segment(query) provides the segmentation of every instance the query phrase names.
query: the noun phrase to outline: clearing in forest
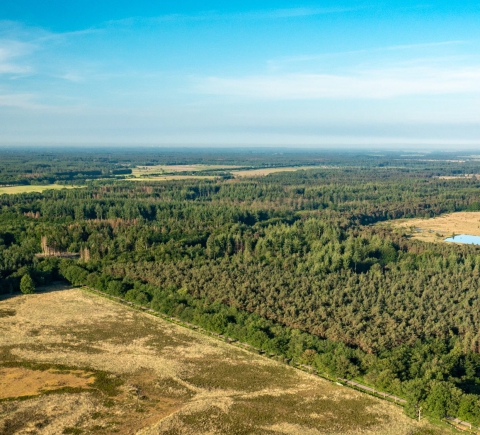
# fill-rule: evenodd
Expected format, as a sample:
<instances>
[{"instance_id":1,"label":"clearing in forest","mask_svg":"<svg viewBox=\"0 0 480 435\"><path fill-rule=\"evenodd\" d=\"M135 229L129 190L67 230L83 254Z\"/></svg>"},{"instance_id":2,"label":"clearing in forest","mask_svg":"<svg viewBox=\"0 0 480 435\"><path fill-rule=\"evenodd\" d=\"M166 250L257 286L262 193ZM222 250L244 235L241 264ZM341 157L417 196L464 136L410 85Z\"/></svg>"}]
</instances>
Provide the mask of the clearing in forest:
<instances>
[{"instance_id":1,"label":"clearing in forest","mask_svg":"<svg viewBox=\"0 0 480 435\"><path fill-rule=\"evenodd\" d=\"M153 173L158 174L163 174L161 173L170 174L180 172L196 172L209 171L216 170L214 171L223 170L229 170L238 168L241 166L229 165L211 165L193 164L191 165L166 165L144 166L138 166L132 170L132 175L136 176L136 177L148 175Z\"/></svg>"},{"instance_id":2,"label":"clearing in forest","mask_svg":"<svg viewBox=\"0 0 480 435\"><path fill-rule=\"evenodd\" d=\"M53 291L3 298L0 302L0 391L0 434L112 434L268 434L353 434L438 435L451 433L449 428L434 427L425 421L419 423L406 417L398 406L329 382L244 350L79 289L60 289Z\"/></svg>"},{"instance_id":3,"label":"clearing in forest","mask_svg":"<svg viewBox=\"0 0 480 435\"><path fill-rule=\"evenodd\" d=\"M203 179L212 179L216 178L213 176L189 175L154 175L147 177L141 176L143 177L129 178L125 178L124 181L160 181L181 180L187 180L192 179L196 180Z\"/></svg>"},{"instance_id":4,"label":"clearing in forest","mask_svg":"<svg viewBox=\"0 0 480 435\"><path fill-rule=\"evenodd\" d=\"M0 187L0 194L18 194L25 193L36 192L40 193L46 190L55 189L53 190L67 189L78 188L82 186L70 186L54 184L48 185L25 185L4 187Z\"/></svg>"},{"instance_id":5,"label":"clearing in forest","mask_svg":"<svg viewBox=\"0 0 480 435\"><path fill-rule=\"evenodd\" d=\"M410 234L412 238L429 242L443 242L445 238L450 237L454 234L464 234L480 236L480 212L456 212L432 218L424 219L402 219L379 224L384 226L387 225L401 230Z\"/></svg>"},{"instance_id":6,"label":"clearing in forest","mask_svg":"<svg viewBox=\"0 0 480 435\"><path fill-rule=\"evenodd\" d=\"M257 177L264 176L275 173L284 172L291 172L303 170L319 169L323 169L328 168L325 166L301 166L297 167L288 167L266 168L255 169L247 170L249 169L234 171L236 170L230 172L236 177Z\"/></svg>"}]
</instances>

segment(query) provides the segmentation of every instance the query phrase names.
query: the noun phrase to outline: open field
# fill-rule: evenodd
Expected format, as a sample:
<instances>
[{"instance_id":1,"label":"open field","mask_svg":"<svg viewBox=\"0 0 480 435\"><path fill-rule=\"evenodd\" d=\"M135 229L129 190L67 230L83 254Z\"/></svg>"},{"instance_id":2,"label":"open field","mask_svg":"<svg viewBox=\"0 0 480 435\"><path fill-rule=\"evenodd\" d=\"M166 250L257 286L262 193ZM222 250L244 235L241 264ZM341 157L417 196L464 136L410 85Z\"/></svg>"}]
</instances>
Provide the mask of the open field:
<instances>
[{"instance_id":1,"label":"open field","mask_svg":"<svg viewBox=\"0 0 480 435\"><path fill-rule=\"evenodd\" d=\"M153 175L149 177L145 177L127 178L122 181L136 181L140 182L145 181L165 181L174 180L205 179L213 179L216 177L214 176L188 175L163 175L155 176Z\"/></svg>"},{"instance_id":2,"label":"open field","mask_svg":"<svg viewBox=\"0 0 480 435\"><path fill-rule=\"evenodd\" d=\"M402 409L394 405L340 386L138 311L131 310L119 304L78 289L58 290L0 300L0 369L3 376L1 387L4 400L0 400L0 434L111 434L289 434L354 434L437 435L451 433L449 429L431 426L426 422L419 423L404 416Z\"/></svg>"},{"instance_id":3,"label":"open field","mask_svg":"<svg viewBox=\"0 0 480 435\"><path fill-rule=\"evenodd\" d=\"M230 171L236 177L254 177L265 176L273 173L284 172L292 172L302 170L316 169L325 168L325 166L303 166L299 167L287 167L267 168L247 170Z\"/></svg>"},{"instance_id":4,"label":"open field","mask_svg":"<svg viewBox=\"0 0 480 435\"><path fill-rule=\"evenodd\" d=\"M386 225L403 230L411 234L412 238L429 242L443 242L445 238L452 236L453 233L458 234L466 234L480 236L480 212L459 212L428 219L401 219L396 221L384 222L378 225Z\"/></svg>"},{"instance_id":5,"label":"open field","mask_svg":"<svg viewBox=\"0 0 480 435\"><path fill-rule=\"evenodd\" d=\"M468 179L478 179L480 178L480 174L461 174L463 175L447 176L441 176L437 177L440 179L447 180Z\"/></svg>"},{"instance_id":6,"label":"open field","mask_svg":"<svg viewBox=\"0 0 480 435\"><path fill-rule=\"evenodd\" d=\"M23 193L38 192L40 193L46 190L53 189L57 190L62 189L67 189L78 188L82 186L69 186L54 184L49 185L28 185L5 187L0 187L0 194L18 194Z\"/></svg>"},{"instance_id":7,"label":"open field","mask_svg":"<svg viewBox=\"0 0 480 435\"><path fill-rule=\"evenodd\" d=\"M223 170L221 169L229 170L239 168L239 166L229 165L209 165L196 164L192 165L168 165L146 166L138 166L132 170L132 174L137 177L154 173L191 172L196 172L216 170Z\"/></svg>"},{"instance_id":8,"label":"open field","mask_svg":"<svg viewBox=\"0 0 480 435\"><path fill-rule=\"evenodd\" d=\"M172 173L179 172L197 172L217 170L224 170L230 172L236 177L254 177L265 176L273 173L284 172L290 172L302 170L325 168L325 166L300 166L252 169L242 169L240 166L226 165L161 165L159 166L141 166L132 170L132 174L137 178L129 178L132 179L138 179L151 181L162 179L167 180L178 179L201 178L214 178L198 175L192 175L188 176L182 175L172 175ZM151 173L152 177L145 177ZM164 174L171 174L169 175L162 175Z\"/></svg>"}]
</instances>

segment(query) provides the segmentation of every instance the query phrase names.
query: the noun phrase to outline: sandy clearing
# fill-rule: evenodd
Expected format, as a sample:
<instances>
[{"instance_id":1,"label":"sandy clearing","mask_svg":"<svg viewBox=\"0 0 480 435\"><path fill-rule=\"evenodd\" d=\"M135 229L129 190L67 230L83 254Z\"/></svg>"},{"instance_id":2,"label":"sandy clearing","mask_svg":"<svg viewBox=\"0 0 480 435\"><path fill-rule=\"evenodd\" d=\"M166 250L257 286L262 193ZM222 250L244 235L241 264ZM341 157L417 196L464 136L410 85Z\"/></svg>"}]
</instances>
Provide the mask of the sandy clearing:
<instances>
[{"instance_id":1,"label":"sandy clearing","mask_svg":"<svg viewBox=\"0 0 480 435\"><path fill-rule=\"evenodd\" d=\"M389 226L406 231L415 239L431 242L443 242L446 237L450 237L453 234L466 234L480 236L480 212L456 212L433 218L423 219L402 219L394 221L383 222L378 225Z\"/></svg>"}]
</instances>

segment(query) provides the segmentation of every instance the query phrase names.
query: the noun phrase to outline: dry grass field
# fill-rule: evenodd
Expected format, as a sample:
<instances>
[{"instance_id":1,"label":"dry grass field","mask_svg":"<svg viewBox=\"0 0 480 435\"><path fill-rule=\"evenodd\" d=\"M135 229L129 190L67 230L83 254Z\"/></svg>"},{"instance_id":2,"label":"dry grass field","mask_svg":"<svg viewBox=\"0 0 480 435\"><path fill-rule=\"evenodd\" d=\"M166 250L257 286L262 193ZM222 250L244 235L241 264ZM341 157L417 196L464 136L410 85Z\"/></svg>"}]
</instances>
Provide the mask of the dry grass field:
<instances>
[{"instance_id":1,"label":"dry grass field","mask_svg":"<svg viewBox=\"0 0 480 435\"><path fill-rule=\"evenodd\" d=\"M402 409L394 405L321 379L147 314L127 308L109 300L79 289L58 288L33 295L20 295L0 300L0 431L1 435L24 434L140 434L144 435L169 434L253 434L318 435L322 434L437 435L451 433L449 429L430 426L425 420L419 423L404 416Z\"/></svg>"},{"instance_id":2,"label":"dry grass field","mask_svg":"<svg viewBox=\"0 0 480 435\"><path fill-rule=\"evenodd\" d=\"M429 242L443 242L445 238L450 237L453 233L458 234L464 234L480 236L480 212L458 212L427 219L402 219L391 222L378 224L381 225L388 225L406 232L410 233L412 238Z\"/></svg>"},{"instance_id":3,"label":"dry grass field","mask_svg":"<svg viewBox=\"0 0 480 435\"><path fill-rule=\"evenodd\" d=\"M127 178L123 181L135 181L139 182L146 181L163 181L178 180L201 179L213 179L216 177L214 176L188 175L161 175L155 176L154 175L147 177L143 177Z\"/></svg>"},{"instance_id":4,"label":"dry grass field","mask_svg":"<svg viewBox=\"0 0 480 435\"><path fill-rule=\"evenodd\" d=\"M326 166L312 166L290 167L265 168L259 169L238 169L240 166L226 165L160 165L158 166L140 166L132 170L132 175L137 178L130 178L130 180L145 180L149 181L158 180L170 180L196 178L215 178L199 175L175 175L174 172L199 172L213 170L223 170L231 172L236 178L253 177L259 177L268 175L273 173L284 172L291 172L301 170L324 168ZM145 177L150 174L152 177Z\"/></svg>"},{"instance_id":5,"label":"dry grass field","mask_svg":"<svg viewBox=\"0 0 480 435\"><path fill-rule=\"evenodd\" d=\"M32 185L18 186L4 187L0 187L0 194L18 194L23 193L38 192L40 193L46 190L53 189L57 190L62 189L67 189L76 188L82 186L68 186L53 184L48 185Z\"/></svg>"},{"instance_id":6,"label":"dry grass field","mask_svg":"<svg viewBox=\"0 0 480 435\"><path fill-rule=\"evenodd\" d=\"M441 176L437 177L440 179L447 180L469 179L476 179L480 178L480 174L461 174L463 175L449 176Z\"/></svg>"},{"instance_id":7,"label":"dry grass field","mask_svg":"<svg viewBox=\"0 0 480 435\"><path fill-rule=\"evenodd\" d=\"M314 169L325 168L325 166L304 166L300 167L289 167L267 168L247 170L230 171L236 177L256 177L265 176L273 173L284 172L292 172L302 170Z\"/></svg>"},{"instance_id":8,"label":"dry grass field","mask_svg":"<svg viewBox=\"0 0 480 435\"><path fill-rule=\"evenodd\" d=\"M209 165L195 164L193 165L167 165L145 166L138 166L132 170L132 175L137 177L147 175L153 173L167 173L169 174L177 172L197 172L215 170L223 170L221 169L229 170L234 169L240 166L228 165Z\"/></svg>"}]
</instances>

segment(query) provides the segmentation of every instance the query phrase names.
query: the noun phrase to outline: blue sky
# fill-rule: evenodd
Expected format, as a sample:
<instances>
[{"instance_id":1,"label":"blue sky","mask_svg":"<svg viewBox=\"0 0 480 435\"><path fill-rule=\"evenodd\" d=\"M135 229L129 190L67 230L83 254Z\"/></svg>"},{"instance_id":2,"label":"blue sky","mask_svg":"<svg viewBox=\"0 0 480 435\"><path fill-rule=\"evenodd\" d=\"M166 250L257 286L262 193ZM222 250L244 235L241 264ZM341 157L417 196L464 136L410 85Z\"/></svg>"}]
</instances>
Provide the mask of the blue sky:
<instances>
[{"instance_id":1,"label":"blue sky","mask_svg":"<svg viewBox=\"0 0 480 435\"><path fill-rule=\"evenodd\" d=\"M233 146L244 145L307 146L430 147L451 149L480 146L480 2L407 1L323 2L230 2L81 1L3 0L0 4L0 144L49 144L192 145Z\"/></svg>"}]
</instances>

